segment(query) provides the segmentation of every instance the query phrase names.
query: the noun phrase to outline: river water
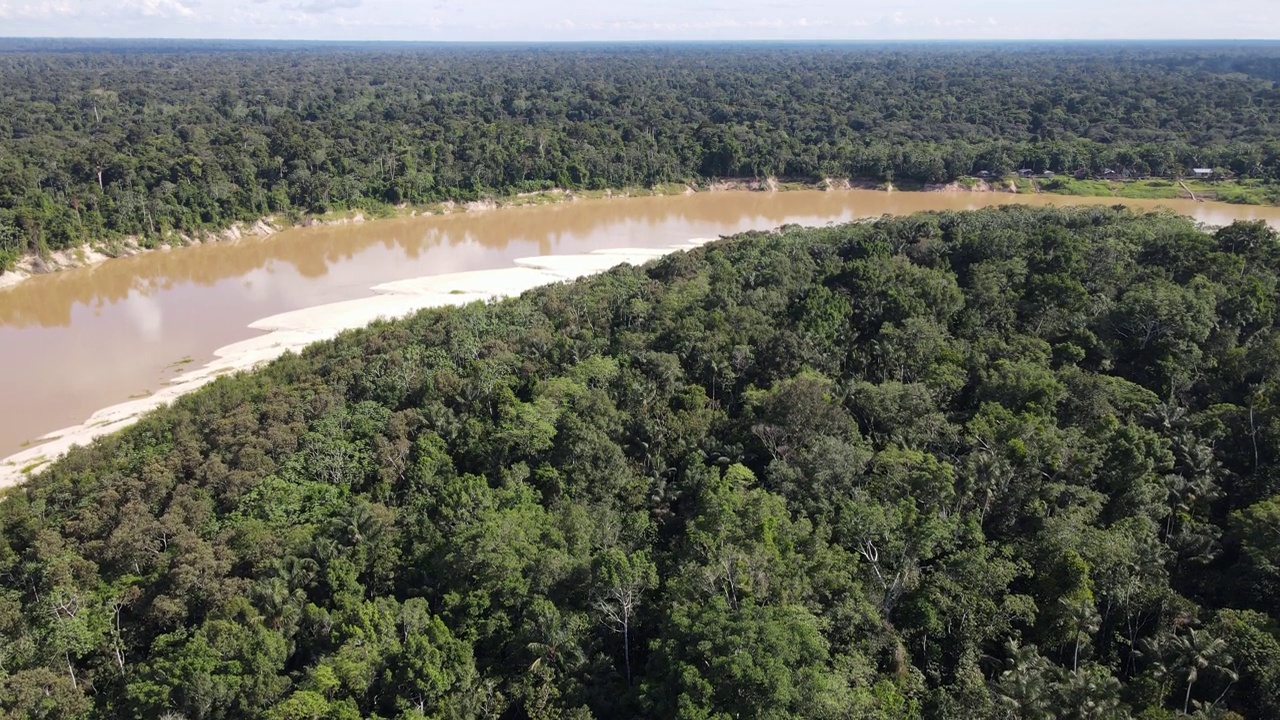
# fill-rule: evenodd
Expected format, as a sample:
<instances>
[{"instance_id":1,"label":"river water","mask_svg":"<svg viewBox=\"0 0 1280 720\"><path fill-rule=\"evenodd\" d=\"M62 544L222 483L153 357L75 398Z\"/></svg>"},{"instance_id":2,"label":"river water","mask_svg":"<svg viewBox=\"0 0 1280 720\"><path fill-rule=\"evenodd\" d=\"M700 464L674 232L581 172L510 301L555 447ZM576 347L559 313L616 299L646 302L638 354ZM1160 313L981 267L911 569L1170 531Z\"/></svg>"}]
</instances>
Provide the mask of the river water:
<instances>
[{"instance_id":1,"label":"river water","mask_svg":"<svg viewBox=\"0 0 1280 720\"><path fill-rule=\"evenodd\" d=\"M964 210L999 204L1116 204L1120 200L995 193L893 193L857 191L729 192L646 198L619 198L291 230L273 236L154 252L30 279L0 294L0 459L46 433L80 422L97 409L154 391L175 375L209 360L214 349L253 336L248 323L277 313L369 295L371 285L411 277L506 267L519 257L574 253L613 247L665 247L694 237L711 237L791 223L813 225L926 210ZM1280 227L1280 208L1173 201L1124 201L1137 208L1167 207L1215 226L1237 219L1264 219Z\"/></svg>"}]
</instances>

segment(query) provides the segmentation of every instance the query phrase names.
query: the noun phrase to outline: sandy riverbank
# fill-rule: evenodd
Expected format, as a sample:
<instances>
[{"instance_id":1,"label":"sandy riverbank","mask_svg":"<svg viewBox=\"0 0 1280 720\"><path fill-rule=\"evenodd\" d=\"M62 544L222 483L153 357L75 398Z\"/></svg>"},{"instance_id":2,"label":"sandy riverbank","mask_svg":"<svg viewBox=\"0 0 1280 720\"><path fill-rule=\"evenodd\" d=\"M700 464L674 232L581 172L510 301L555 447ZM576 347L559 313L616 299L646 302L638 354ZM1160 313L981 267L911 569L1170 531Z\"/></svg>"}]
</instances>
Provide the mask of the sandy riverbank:
<instances>
[{"instance_id":1,"label":"sandy riverbank","mask_svg":"<svg viewBox=\"0 0 1280 720\"><path fill-rule=\"evenodd\" d=\"M115 257L127 256L143 251L133 241L122 244L118 253L114 255L109 255L89 245L85 245L75 249L54 252L45 257L25 256L19 261L14 269L0 274L0 290L13 286L33 276L68 269L95 265Z\"/></svg>"},{"instance_id":2,"label":"sandy riverbank","mask_svg":"<svg viewBox=\"0 0 1280 720\"><path fill-rule=\"evenodd\" d=\"M235 223L226 229L197 236L182 234L173 235L164 242L149 247L141 245L138 237L128 237L108 243L87 243L79 247L52 252L44 256L28 255L21 258L13 269L0 274L0 290L14 286L32 277L77 268L90 267L112 259L132 256L148 252L163 251L210 242L223 242L239 240L248 237L266 237L282 231L275 217L265 217L253 223ZM364 222L364 216L358 213L353 216L315 222L311 224L331 225Z\"/></svg>"},{"instance_id":3,"label":"sandy riverbank","mask_svg":"<svg viewBox=\"0 0 1280 720\"><path fill-rule=\"evenodd\" d=\"M663 249L615 248L584 254L520 258L513 267L420 277L373 286L371 296L287 312L257 320L248 326L264 333L220 348L214 352L215 360L196 370L181 375L153 394L99 410L81 424L46 434L35 445L0 461L0 488L15 486L74 447L127 427L147 412L167 404L227 374L252 369L291 351L296 352L315 342L331 339L342 331L363 327L380 318L396 319L426 308L444 307L515 296L542 285L572 280L599 273L624 263L639 264L670 253L690 249L711 240L699 238Z\"/></svg>"}]
</instances>

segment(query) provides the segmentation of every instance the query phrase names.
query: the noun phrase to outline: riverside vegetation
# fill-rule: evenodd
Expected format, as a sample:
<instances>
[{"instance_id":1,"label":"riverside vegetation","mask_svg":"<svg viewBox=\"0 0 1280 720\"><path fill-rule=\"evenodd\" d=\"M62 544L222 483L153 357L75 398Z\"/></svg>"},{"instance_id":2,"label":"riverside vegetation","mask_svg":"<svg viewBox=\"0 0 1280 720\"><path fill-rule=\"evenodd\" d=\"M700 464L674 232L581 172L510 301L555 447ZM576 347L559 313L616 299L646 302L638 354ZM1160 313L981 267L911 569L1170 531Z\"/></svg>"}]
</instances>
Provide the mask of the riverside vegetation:
<instances>
[{"instance_id":1,"label":"riverside vegetation","mask_svg":"<svg viewBox=\"0 0 1280 720\"><path fill-rule=\"evenodd\" d=\"M0 502L0 710L12 718L847 718L1264 718L1280 716L1280 330L1276 304L1280 243L1263 223L1238 223L1209 233L1182 217L1109 208L1040 209L1013 207L745 235L576 283L544 287L504 302L430 311L344 334L254 372L221 379L124 431L74 451Z\"/></svg>"},{"instance_id":2,"label":"riverside vegetation","mask_svg":"<svg viewBox=\"0 0 1280 720\"><path fill-rule=\"evenodd\" d=\"M1000 176L1022 168L1099 175L1106 168L1162 176L1198 167L1222 168L1243 180L1213 188L1215 196L1235 202L1274 202L1280 171L1280 45L1273 43L886 45L462 46L0 39L0 271L25 255L134 236L149 244L270 216L296 220L304 214L354 210L379 213L390 207L542 190L650 187L728 177L860 178L876 182L943 183L983 170ZM1176 187L1143 188L1152 197L1177 196Z\"/></svg>"}]
</instances>

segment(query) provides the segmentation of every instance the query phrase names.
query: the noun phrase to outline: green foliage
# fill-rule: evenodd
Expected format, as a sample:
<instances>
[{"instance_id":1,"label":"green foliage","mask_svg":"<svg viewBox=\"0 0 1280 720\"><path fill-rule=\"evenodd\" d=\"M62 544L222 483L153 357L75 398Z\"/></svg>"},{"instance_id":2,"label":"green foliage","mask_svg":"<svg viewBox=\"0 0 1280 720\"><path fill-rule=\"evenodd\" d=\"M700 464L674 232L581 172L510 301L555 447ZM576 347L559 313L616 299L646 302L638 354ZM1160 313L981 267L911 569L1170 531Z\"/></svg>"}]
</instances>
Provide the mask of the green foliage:
<instances>
[{"instance_id":1,"label":"green foliage","mask_svg":"<svg viewBox=\"0 0 1280 720\"><path fill-rule=\"evenodd\" d=\"M1250 183L1216 183L1204 194L1210 194L1218 200L1226 203L1261 205L1280 203L1280 187L1273 183L1262 185Z\"/></svg>"},{"instance_id":2,"label":"green foliage","mask_svg":"<svg viewBox=\"0 0 1280 720\"><path fill-rule=\"evenodd\" d=\"M1152 199L1174 199L1184 196L1180 188L1176 183L1166 180L1141 180L1116 184L1111 188L1117 196L1127 198Z\"/></svg>"},{"instance_id":3,"label":"green foliage","mask_svg":"<svg viewBox=\"0 0 1280 720\"><path fill-rule=\"evenodd\" d=\"M74 451L0 503L0 711L15 718L439 718L530 717L976 718L1271 717L1280 712L1280 534L1280 343L1274 297L1280 270L1275 233L1259 222L1207 232L1182 217L1115 210L1008 207L743 236L580 282L544 287L503 303L436 310L340 336L250 374L221 379L124 431Z\"/></svg>"},{"instance_id":4,"label":"green foliage","mask_svg":"<svg viewBox=\"0 0 1280 720\"><path fill-rule=\"evenodd\" d=\"M1079 180L1071 178L1057 177L1052 179L1039 181L1038 185L1041 191L1058 194L1081 196L1103 197L1115 194L1110 184L1103 181L1085 180Z\"/></svg>"}]
</instances>

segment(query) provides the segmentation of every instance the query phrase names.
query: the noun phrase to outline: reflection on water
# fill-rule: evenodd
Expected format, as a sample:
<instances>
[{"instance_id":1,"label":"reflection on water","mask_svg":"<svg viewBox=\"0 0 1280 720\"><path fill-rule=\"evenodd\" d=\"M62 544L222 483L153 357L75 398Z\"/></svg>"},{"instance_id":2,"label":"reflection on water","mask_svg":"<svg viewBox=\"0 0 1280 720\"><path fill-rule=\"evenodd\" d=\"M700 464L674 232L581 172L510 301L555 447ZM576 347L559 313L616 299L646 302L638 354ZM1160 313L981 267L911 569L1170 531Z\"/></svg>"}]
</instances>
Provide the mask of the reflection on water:
<instances>
[{"instance_id":1,"label":"reflection on water","mask_svg":"<svg viewBox=\"0 0 1280 720\"><path fill-rule=\"evenodd\" d=\"M291 230L270 238L256 238L146 254L34 278L0 294L0 457L16 450L23 441L81 420L94 410L153 389L187 362L204 362L215 348L249 336L248 322L276 313L366 295L371 285L402 278L505 266L517 257L578 252L607 247L658 247L696 237L709 237L790 223L817 224L925 210L961 210L1014 202L1041 204L1114 203L1118 201L1041 195L850 192L708 193L686 196L586 201L479 213L399 219L352 225ZM1280 209L1175 201L1123 201L1140 208L1168 207L1212 225L1259 217L1280 225Z\"/></svg>"}]
</instances>

